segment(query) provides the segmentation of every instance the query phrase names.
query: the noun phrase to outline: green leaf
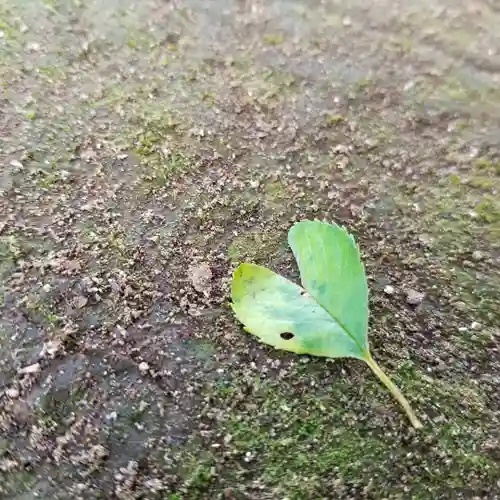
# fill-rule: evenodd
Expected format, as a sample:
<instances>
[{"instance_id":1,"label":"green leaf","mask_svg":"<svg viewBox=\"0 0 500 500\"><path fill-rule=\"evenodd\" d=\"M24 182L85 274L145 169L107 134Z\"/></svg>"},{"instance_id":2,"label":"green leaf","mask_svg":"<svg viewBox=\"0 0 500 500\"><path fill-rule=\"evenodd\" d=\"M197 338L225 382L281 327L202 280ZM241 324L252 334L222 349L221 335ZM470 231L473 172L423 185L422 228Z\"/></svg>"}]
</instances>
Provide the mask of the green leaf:
<instances>
[{"instance_id":1,"label":"green leaf","mask_svg":"<svg viewBox=\"0 0 500 500\"><path fill-rule=\"evenodd\" d=\"M367 332L369 311L368 306L368 290L364 267L361 261L359 250L354 239L344 228L318 221L303 221L294 225L289 232L288 241L297 262L301 276L302 285L315 300L327 311L334 321L340 325L344 331L358 346L358 350L362 355L368 346Z\"/></svg>"},{"instance_id":2,"label":"green leaf","mask_svg":"<svg viewBox=\"0 0 500 500\"><path fill-rule=\"evenodd\" d=\"M367 335L369 311L367 281L359 250L353 237L343 227L318 221L303 221L294 225L289 232L288 241L299 266L303 288L264 267L253 264L241 264L234 273L232 284L232 308L237 318L245 325L245 329L259 338L262 342L277 348L301 354L329 357L352 357L365 361L381 381L401 404L415 427L422 427L403 395L376 363L370 354Z\"/></svg>"},{"instance_id":3,"label":"green leaf","mask_svg":"<svg viewBox=\"0 0 500 500\"><path fill-rule=\"evenodd\" d=\"M232 307L236 316L245 326L247 331L255 335L263 342L276 348L290 351L300 354L306 353L317 356L336 357L355 357L363 359L363 353L356 341L347 334L342 326L330 316L328 312L300 287L288 280L264 267L252 264L241 264L235 272L232 285Z\"/></svg>"}]
</instances>

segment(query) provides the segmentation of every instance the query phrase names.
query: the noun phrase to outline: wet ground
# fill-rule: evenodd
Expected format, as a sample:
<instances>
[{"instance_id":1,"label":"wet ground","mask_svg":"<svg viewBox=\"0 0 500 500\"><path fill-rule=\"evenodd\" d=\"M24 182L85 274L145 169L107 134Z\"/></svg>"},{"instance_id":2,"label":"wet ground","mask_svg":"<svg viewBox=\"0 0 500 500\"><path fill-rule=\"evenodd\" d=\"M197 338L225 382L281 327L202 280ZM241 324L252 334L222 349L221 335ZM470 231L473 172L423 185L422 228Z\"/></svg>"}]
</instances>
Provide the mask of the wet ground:
<instances>
[{"instance_id":1,"label":"wet ground","mask_svg":"<svg viewBox=\"0 0 500 500\"><path fill-rule=\"evenodd\" d=\"M499 401L500 185L500 8L493 0L387 1L129 0L0 0L0 455L0 499L289 499L371 498L376 499L497 498L500 491ZM363 364L353 361L326 361L271 351L246 335L228 310L228 282L238 261L259 262L296 280L298 274L285 240L289 225L302 218L321 218L345 224L360 240L371 284L371 351L406 394L425 426L415 433L395 403Z\"/></svg>"}]
</instances>

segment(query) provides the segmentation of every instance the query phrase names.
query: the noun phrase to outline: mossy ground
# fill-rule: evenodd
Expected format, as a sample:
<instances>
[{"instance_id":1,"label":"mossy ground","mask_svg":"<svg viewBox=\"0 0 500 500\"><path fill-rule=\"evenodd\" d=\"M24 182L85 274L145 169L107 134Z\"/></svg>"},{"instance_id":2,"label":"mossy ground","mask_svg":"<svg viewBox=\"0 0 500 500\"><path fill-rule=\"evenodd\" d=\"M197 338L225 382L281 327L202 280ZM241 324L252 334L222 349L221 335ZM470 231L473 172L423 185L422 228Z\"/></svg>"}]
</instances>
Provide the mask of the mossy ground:
<instances>
[{"instance_id":1,"label":"mossy ground","mask_svg":"<svg viewBox=\"0 0 500 500\"><path fill-rule=\"evenodd\" d=\"M479 0L466 7L423 0L396 10L391 1L367 7L364 2L233 2L131 2L4 0L0 6L0 75L1 79L0 152L0 309L0 494L10 498L146 498L173 499L492 498L500 486L498 431L498 339L500 280L500 160L498 118L500 100L494 75L498 64L498 12ZM347 360L325 361L271 351L245 335L228 310L228 285L233 267L244 260L265 264L295 280L298 273L286 244L287 230L295 220L314 217L345 223L361 243L371 289L370 337L373 355L401 387L425 425L422 431L414 432L397 406L364 364ZM210 277L203 290L193 284L191 266L210 265ZM409 289L426 294L416 309L405 300ZM453 17L440 14L452 7Z\"/></svg>"}]
</instances>

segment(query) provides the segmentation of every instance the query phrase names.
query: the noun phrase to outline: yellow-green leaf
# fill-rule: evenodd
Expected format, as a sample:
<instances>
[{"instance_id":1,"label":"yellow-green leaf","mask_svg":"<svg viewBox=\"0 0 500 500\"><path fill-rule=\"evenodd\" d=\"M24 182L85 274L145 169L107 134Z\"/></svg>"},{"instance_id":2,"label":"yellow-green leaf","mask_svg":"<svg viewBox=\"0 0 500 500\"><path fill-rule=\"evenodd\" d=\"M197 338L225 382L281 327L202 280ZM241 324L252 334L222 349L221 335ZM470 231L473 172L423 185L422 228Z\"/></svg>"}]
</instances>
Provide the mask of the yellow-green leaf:
<instances>
[{"instance_id":1,"label":"yellow-green leaf","mask_svg":"<svg viewBox=\"0 0 500 500\"><path fill-rule=\"evenodd\" d=\"M318 221L301 221L294 225L289 232L288 240L298 264L304 289L266 268L253 264L241 264L234 273L232 285L232 307L237 318L245 325L245 329L267 344L277 348L302 354L330 357L353 357L365 361L372 370L400 403L416 428L422 427L403 395L372 358L369 348L367 335L369 310L367 281L359 250L353 237L342 227Z\"/></svg>"},{"instance_id":2,"label":"yellow-green leaf","mask_svg":"<svg viewBox=\"0 0 500 500\"><path fill-rule=\"evenodd\" d=\"M336 357L355 357L363 359L363 349L348 335L340 324L331 317L329 313L299 286L264 267L253 264L241 264L235 272L232 284L232 307L237 318L245 325L245 329L256 336L263 342L276 348L290 351L300 354L306 353L317 356Z\"/></svg>"}]
</instances>

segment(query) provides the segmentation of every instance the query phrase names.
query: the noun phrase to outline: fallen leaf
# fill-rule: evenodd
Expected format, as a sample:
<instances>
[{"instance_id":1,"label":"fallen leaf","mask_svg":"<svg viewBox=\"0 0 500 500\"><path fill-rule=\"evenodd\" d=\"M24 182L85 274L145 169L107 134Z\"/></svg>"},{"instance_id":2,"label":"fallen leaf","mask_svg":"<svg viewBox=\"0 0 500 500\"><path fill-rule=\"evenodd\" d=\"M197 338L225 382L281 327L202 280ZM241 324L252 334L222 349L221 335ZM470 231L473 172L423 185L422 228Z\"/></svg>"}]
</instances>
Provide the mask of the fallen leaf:
<instances>
[{"instance_id":1,"label":"fallen leaf","mask_svg":"<svg viewBox=\"0 0 500 500\"><path fill-rule=\"evenodd\" d=\"M343 357L357 358L367 363L374 373L404 408L413 426L419 428L421 424L411 409L408 402L371 356L368 340L368 285L358 246L353 237L343 227L318 221L301 221L289 230L288 241L299 267L303 288L262 266L246 263L239 265L234 274L232 284L232 307L236 316L244 325L246 330L258 337L261 341L274 347L296 353L334 358Z\"/></svg>"}]
</instances>

